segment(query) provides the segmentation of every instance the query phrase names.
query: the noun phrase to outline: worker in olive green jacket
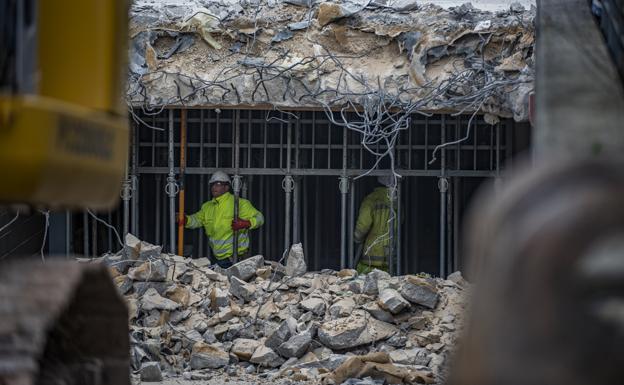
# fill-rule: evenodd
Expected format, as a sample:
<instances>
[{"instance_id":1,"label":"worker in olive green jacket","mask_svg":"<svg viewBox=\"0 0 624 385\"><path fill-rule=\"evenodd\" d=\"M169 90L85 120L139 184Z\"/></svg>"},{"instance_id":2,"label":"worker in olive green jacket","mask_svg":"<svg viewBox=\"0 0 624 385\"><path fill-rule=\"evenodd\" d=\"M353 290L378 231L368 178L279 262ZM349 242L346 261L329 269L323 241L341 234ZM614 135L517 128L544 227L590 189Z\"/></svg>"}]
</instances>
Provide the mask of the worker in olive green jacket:
<instances>
[{"instance_id":1,"label":"worker in olive green jacket","mask_svg":"<svg viewBox=\"0 0 624 385\"><path fill-rule=\"evenodd\" d=\"M376 188L373 192L366 196L361 205L358 216L354 233L354 239L356 243L360 243L364 242L362 254L356 267L357 271L362 274L366 274L376 268L384 271L388 271L388 258L392 252L390 228L390 221L392 202L390 196L390 187L393 182L392 176L379 176L378 181L382 186Z\"/></svg>"},{"instance_id":2,"label":"worker in olive green jacket","mask_svg":"<svg viewBox=\"0 0 624 385\"><path fill-rule=\"evenodd\" d=\"M213 198L202 205L199 211L191 215L185 215L182 220L185 227L191 229L203 227L208 237L210 246L219 266L223 268L231 267L232 263L234 236L234 232L238 230L238 255L241 260L247 255L250 241L248 231L252 229L256 229L263 225L265 217L247 200L239 197L239 218L234 218L234 211L235 197L230 191L230 177L222 171L217 171L211 177L209 181L210 190Z\"/></svg>"}]
</instances>

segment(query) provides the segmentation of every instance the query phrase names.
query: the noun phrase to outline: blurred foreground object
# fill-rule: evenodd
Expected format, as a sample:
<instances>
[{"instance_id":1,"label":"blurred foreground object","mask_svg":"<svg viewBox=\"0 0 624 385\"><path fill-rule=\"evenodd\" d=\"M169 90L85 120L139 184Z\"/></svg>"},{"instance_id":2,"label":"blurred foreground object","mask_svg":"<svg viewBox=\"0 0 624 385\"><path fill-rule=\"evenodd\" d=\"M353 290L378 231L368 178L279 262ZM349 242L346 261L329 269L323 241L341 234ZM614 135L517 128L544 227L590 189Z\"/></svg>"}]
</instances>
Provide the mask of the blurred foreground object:
<instances>
[{"instance_id":1,"label":"blurred foreground object","mask_svg":"<svg viewBox=\"0 0 624 385\"><path fill-rule=\"evenodd\" d=\"M467 332L459 353L450 385L550 385L613 384L620 383L624 359L624 164L610 161L587 160L575 162L556 163L518 175L504 189L495 200L491 194L483 194L473 209L467 225L469 257L475 264L477 287Z\"/></svg>"},{"instance_id":2,"label":"blurred foreground object","mask_svg":"<svg viewBox=\"0 0 624 385\"><path fill-rule=\"evenodd\" d=\"M2 171L2 188L0 192L0 203L25 203L52 207L89 207L94 209L109 208L118 201L127 153L128 139L127 115L122 96L125 73L128 5L125 1L67 0L52 1L6 0L1 3L0 23L2 27L0 57L0 167Z\"/></svg>"}]
</instances>

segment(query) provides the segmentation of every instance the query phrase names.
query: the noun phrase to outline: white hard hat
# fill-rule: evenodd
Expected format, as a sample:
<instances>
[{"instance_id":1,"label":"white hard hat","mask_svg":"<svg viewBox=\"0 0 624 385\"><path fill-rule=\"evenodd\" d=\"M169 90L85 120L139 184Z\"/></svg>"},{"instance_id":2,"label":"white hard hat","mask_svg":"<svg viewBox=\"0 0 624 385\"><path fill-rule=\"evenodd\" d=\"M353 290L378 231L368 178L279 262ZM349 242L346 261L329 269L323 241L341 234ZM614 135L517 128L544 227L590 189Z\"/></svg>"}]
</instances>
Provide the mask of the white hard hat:
<instances>
[{"instance_id":1,"label":"white hard hat","mask_svg":"<svg viewBox=\"0 0 624 385\"><path fill-rule=\"evenodd\" d=\"M378 176L377 181L384 186L389 187L393 185L394 183L394 179L392 175L380 175L382 176Z\"/></svg>"},{"instance_id":2,"label":"white hard hat","mask_svg":"<svg viewBox=\"0 0 624 385\"><path fill-rule=\"evenodd\" d=\"M222 171L215 171L217 172L213 173L209 181L209 185L214 183L217 182L222 182L231 183L230 177L224 172Z\"/></svg>"}]
</instances>

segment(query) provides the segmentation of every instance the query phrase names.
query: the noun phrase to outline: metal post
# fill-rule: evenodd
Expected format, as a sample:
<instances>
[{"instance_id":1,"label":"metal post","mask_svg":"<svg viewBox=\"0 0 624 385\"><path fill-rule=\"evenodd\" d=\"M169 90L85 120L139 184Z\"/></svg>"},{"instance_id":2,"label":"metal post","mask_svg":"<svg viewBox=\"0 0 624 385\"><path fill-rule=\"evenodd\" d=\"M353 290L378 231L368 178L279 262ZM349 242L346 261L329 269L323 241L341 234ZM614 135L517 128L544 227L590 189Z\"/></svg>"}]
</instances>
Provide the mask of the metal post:
<instances>
[{"instance_id":1,"label":"metal post","mask_svg":"<svg viewBox=\"0 0 624 385\"><path fill-rule=\"evenodd\" d=\"M397 192L396 196L397 204L397 226L396 247L397 263L396 265L397 275L403 275L402 256L401 250L402 246L402 236L401 231L404 226L401 226L402 222L402 213L401 190L402 184L400 178L397 181Z\"/></svg>"},{"instance_id":2,"label":"metal post","mask_svg":"<svg viewBox=\"0 0 624 385\"><path fill-rule=\"evenodd\" d=\"M446 276L446 252L445 248L446 244L446 198L448 187L448 180L444 177L440 177L438 182L438 186L440 193L440 250L439 267L440 277L445 278Z\"/></svg>"},{"instance_id":3,"label":"metal post","mask_svg":"<svg viewBox=\"0 0 624 385\"><path fill-rule=\"evenodd\" d=\"M125 170L125 174L124 179L122 184L121 197L123 204L123 235L124 240L129 231L129 205L132 193L131 192L131 184L128 175L128 164L126 161Z\"/></svg>"},{"instance_id":4,"label":"metal post","mask_svg":"<svg viewBox=\"0 0 624 385\"><path fill-rule=\"evenodd\" d=\"M459 216L460 204L459 200L460 194L460 188L459 184L462 182L462 178L455 176L453 186L453 271L460 270L459 263L459 254L460 250L459 239L459 233L460 223Z\"/></svg>"},{"instance_id":5,"label":"metal post","mask_svg":"<svg viewBox=\"0 0 624 385\"><path fill-rule=\"evenodd\" d=\"M309 238L308 234L310 228L308 218L309 220L308 210L309 212L308 205L308 194L307 196L308 188L308 183L307 178L303 178L302 181L303 186L302 187L302 192L301 197L302 195L303 216L304 220L302 221L303 233L303 242L304 254L306 262L309 266L310 260L308 253L310 249L308 244Z\"/></svg>"},{"instance_id":6,"label":"metal post","mask_svg":"<svg viewBox=\"0 0 624 385\"><path fill-rule=\"evenodd\" d=\"M285 192L285 237L284 250L289 250L291 243L291 203L292 193L294 186L294 181L292 175L286 175L283 180L282 186Z\"/></svg>"},{"instance_id":7,"label":"metal post","mask_svg":"<svg viewBox=\"0 0 624 385\"><path fill-rule=\"evenodd\" d=\"M294 180L293 203L293 243L300 243L300 231L299 227L300 221L300 177L295 177Z\"/></svg>"},{"instance_id":8,"label":"metal post","mask_svg":"<svg viewBox=\"0 0 624 385\"><path fill-rule=\"evenodd\" d=\"M179 213L178 222L180 222L184 219L185 211L185 179L186 157L186 142L187 138L186 127L186 109L180 109L180 143L179 186ZM178 255L184 256L184 227L182 224L178 224Z\"/></svg>"},{"instance_id":9,"label":"metal post","mask_svg":"<svg viewBox=\"0 0 624 385\"><path fill-rule=\"evenodd\" d=\"M131 217L130 215L131 223L131 232L138 237L139 235L138 222L139 224L138 215L139 196L138 173L138 134L137 132L139 128L138 125L133 125L131 149L131 167L132 173L130 177L131 187Z\"/></svg>"},{"instance_id":10,"label":"metal post","mask_svg":"<svg viewBox=\"0 0 624 385\"><path fill-rule=\"evenodd\" d=\"M341 269L345 269L347 261L347 244L346 246L347 238L347 198L349 182L348 177L344 176L339 178L339 190L341 194L341 236L340 263Z\"/></svg>"},{"instance_id":11,"label":"metal post","mask_svg":"<svg viewBox=\"0 0 624 385\"><path fill-rule=\"evenodd\" d=\"M349 204L349 225L348 229L349 237L348 253L349 259L348 267L354 269L355 269L354 262L354 237L355 215L355 193L354 189L355 185L354 181L351 179L350 183L349 192L350 203Z\"/></svg>"},{"instance_id":12,"label":"metal post","mask_svg":"<svg viewBox=\"0 0 624 385\"><path fill-rule=\"evenodd\" d=\"M162 206L161 199L161 182L162 178L160 174L157 174L155 177L156 184L155 195L155 243L160 246L161 242L161 237L160 239L161 231L161 204Z\"/></svg>"},{"instance_id":13,"label":"metal post","mask_svg":"<svg viewBox=\"0 0 624 385\"><path fill-rule=\"evenodd\" d=\"M176 228L175 211L176 204L175 199L178 187L175 180L174 159L174 114L173 110L169 108L169 125L168 148L168 164L169 172L167 178L166 192L169 197L169 234L170 232L169 247L170 251L173 255L175 251L176 244L175 240L176 236L175 232Z\"/></svg>"},{"instance_id":14,"label":"metal post","mask_svg":"<svg viewBox=\"0 0 624 385\"><path fill-rule=\"evenodd\" d=\"M234 162L235 174L233 178L234 206L234 210L233 217L235 221L239 216L239 199L241 187L241 178L239 174L240 148L240 110L236 110L234 114ZM234 263L238 262L238 256L239 234L238 230L233 233L233 243L232 258Z\"/></svg>"},{"instance_id":15,"label":"metal post","mask_svg":"<svg viewBox=\"0 0 624 385\"><path fill-rule=\"evenodd\" d=\"M92 253L90 254L94 257L98 257L98 243L97 228L98 222L93 218L91 218L92 225L91 229L92 233L92 240L91 244L92 248Z\"/></svg>"}]
</instances>

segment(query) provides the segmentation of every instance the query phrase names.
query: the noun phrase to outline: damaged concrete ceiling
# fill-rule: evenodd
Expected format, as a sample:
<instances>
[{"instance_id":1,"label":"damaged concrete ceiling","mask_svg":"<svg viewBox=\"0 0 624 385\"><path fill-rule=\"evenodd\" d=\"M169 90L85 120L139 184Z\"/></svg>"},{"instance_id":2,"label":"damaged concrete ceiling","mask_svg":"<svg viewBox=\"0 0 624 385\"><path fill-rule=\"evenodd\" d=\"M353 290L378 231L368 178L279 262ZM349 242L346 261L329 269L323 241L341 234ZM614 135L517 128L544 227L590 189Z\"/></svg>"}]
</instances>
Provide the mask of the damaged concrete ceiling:
<instances>
[{"instance_id":1,"label":"damaged concrete ceiling","mask_svg":"<svg viewBox=\"0 0 624 385\"><path fill-rule=\"evenodd\" d=\"M136 0L131 10L130 80L128 86L128 103L136 107L152 108L159 106L272 106L276 108L326 108L357 107L372 112L381 105L409 113L428 111L484 111L492 116L513 117L518 121L528 120L527 97L533 89L534 66L535 8L513 3L496 12L482 11L469 4L447 8L414 0L358 0L336 1L294 0Z\"/></svg>"}]
</instances>

